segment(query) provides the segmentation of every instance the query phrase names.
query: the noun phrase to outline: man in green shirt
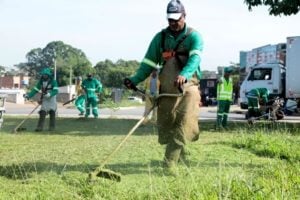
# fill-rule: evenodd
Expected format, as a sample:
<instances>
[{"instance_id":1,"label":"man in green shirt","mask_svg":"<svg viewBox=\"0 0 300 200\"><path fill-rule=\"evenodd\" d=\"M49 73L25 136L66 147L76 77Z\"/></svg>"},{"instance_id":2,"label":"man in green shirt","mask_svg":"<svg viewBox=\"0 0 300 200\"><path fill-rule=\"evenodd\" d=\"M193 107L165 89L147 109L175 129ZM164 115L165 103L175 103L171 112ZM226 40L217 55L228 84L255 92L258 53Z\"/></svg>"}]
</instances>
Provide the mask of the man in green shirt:
<instances>
[{"instance_id":1,"label":"man in green shirt","mask_svg":"<svg viewBox=\"0 0 300 200\"><path fill-rule=\"evenodd\" d=\"M227 122L230 106L232 101L233 83L232 78L230 77L232 70L231 68L227 67L224 70L224 75L218 80L217 89L217 98L218 104L217 115L217 119L216 128L218 129L227 128Z\"/></svg>"},{"instance_id":2,"label":"man in green shirt","mask_svg":"<svg viewBox=\"0 0 300 200\"><path fill-rule=\"evenodd\" d=\"M58 92L58 86L57 82L53 77L50 68L44 68L41 73L41 77L39 81L37 82L35 86L29 93L24 96L27 99L29 99L36 95L39 92L41 92L41 95L39 103L41 104L41 108L39 112L39 118L37 128L34 130L38 132L43 130L46 116L48 113L50 117L49 124L49 131L54 131L55 129L55 118L57 107L56 96Z\"/></svg>"},{"instance_id":3,"label":"man in green shirt","mask_svg":"<svg viewBox=\"0 0 300 200\"><path fill-rule=\"evenodd\" d=\"M97 79L93 78L92 74L88 74L86 79L82 82L82 87L85 92L86 98L86 112L85 117L88 118L90 114L90 110L92 107L92 113L95 119L96 118L98 117L98 98L97 93L100 93L102 90L102 84Z\"/></svg>"},{"instance_id":4,"label":"man in green shirt","mask_svg":"<svg viewBox=\"0 0 300 200\"><path fill-rule=\"evenodd\" d=\"M168 27L157 33L152 40L149 46L145 56L140 65L135 75L129 78L125 78L124 83L127 88L132 89L136 89L136 85L146 79L154 69L158 68L160 71L159 75L160 85L159 94L180 94L179 88L183 89L183 97L163 97L159 99L158 104L157 123L159 136L158 141L161 144L166 144L166 149L164 159L166 166L171 168L176 165L187 141L194 141L198 140L199 134L198 120L200 95L199 96L198 86L201 74L200 68L201 54L203 47L203 40L199 33L195 30L187 26L185 22L186 13L183 4L178 0L171 0L167 6L167 13Z\"/></svg>"},{"instance_id":5,"label":"man in green shirt","mask_svg":"<svg viewBox=\"0 0 300 200\"><path fill-rule=\"evenodd\" d=\"M259 117L261 113L259 108L260 108L259 104L266 104L268 101L269 93L268 89L264 88L255 88L251 90L247 93L248 103L248 118L255 117Z\"/></svg>"}]
</instances>

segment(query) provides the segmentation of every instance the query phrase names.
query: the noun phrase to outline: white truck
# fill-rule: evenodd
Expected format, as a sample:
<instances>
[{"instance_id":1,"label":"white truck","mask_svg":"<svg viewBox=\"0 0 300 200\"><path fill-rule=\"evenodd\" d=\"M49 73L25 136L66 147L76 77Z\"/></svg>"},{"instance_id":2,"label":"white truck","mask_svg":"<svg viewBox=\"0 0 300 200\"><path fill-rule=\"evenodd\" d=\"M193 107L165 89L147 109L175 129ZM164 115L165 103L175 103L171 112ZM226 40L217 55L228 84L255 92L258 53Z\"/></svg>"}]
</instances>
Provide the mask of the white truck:
<instances>
[{"instance_id":1,"label":"white truck","mask_svg":"<svg viewBox=\"0 0 300 200\"><path fill-rule=\"evenodd\" d=\"M248 72L244 80L241 85L240 90L240 105L242 109L247 109L247 100L246 93L255 88L267 88L270 92L270 97L281 97L285 99L288 108L294 108L295 104L295 100L300 99L300 36L296 36L294 37L287 37L286 48L284 51L283 63L276 62L272 63L263 63L257 64L249 68Z\"/></svg>"}]
</instances>

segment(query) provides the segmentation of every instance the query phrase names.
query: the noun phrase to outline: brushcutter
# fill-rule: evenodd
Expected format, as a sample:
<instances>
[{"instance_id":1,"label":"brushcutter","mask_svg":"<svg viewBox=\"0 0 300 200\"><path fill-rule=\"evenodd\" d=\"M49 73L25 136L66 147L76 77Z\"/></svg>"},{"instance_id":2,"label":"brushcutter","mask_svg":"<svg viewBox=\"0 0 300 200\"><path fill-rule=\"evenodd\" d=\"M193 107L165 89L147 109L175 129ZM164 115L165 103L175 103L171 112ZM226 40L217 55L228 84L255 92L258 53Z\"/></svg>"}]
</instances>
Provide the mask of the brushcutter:
<instances>
[{"instance_id":1,"label":"brushcutter","mask_svg":"<svg viewBox=\"0 0 300 200\"><path fill-rule=\"evenodd\" d=\"M176 94L170 94L164 93L166 94L161 94L153 98L153 106L144 115L135 125L127 134L124 138L118 145L102 162L102 164L93 171L89 173L88 180L88 181L92 181L96 179L98 177L110 179L119 182L121 181L121 174L107 169L104 169L104 167L113 156L120 148L133 133L142 123L144 120L151 112L157 105L157 100L162 97L179 97L183 96L183 92L181 88L179 89L180 93ZM144 92L137 88L134 90L140 93L144 96L147 95Z\"/></svg>"},{"instance_id":2,"label":"brushcutter","mask_svg":"<svg viewBox=\"0 0 300 200\"><path fill-rule=\"evenodd\" d=\"M19 132L17 131L26 130L24 128L20 128L21 125L25 123L24 122L36 111L34 110L38 110L37 109L40 105L41 104L37 104L33 110L27 115L25 119L24 119L14 128L12 132L15 133Z\"/></svg>"},{"instance_id":3,"label":"brushcutter","mask_svg":"<svg viewBox=\"0 0 300 200\"><path fill-rule=\"evenodd\" d=\"M275 120L280 120L284 118L284 113L282 109L283 108L283 104L284 102L282 98L276 98L266 103L269 105L265 106L265 110L263 114L257 117L252 117L246 116L246 117L248 120L248 124L252 125L253 123L254 125L255 120L264 119L269 120L273 122L275 122Z\"/></svg>"},{"instance_id":4,"label":"brushcutter","mask_svg":"<svg viewBox=\"0 0 300 200\"><path fill-rule=\"evenodd\" d=\"M76 96L75 98L71 98L73 99L67 101L62 104L64 106L74 101L75 99L76 101Z\"/></svg>"}]
</instances>

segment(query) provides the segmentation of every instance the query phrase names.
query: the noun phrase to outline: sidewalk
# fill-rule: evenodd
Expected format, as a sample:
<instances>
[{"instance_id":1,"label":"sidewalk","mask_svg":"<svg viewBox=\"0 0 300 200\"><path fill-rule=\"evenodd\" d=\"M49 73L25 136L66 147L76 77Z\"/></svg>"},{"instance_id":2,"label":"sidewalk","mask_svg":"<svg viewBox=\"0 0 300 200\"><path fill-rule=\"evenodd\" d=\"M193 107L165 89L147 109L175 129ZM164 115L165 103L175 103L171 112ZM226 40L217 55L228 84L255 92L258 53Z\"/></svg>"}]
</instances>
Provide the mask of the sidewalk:
<instances>
[{"instance_id":1,"label":"sidewalk","mask_svg":"<svg viewBox=\"0 0 300 200\"><path fill-rule=\"evenodd\" d=\"M239 108L241 107L237 105L231 105L230 108L230 113L243 114L247 112L247 110ZM217 110L217 106L210 106L206 107L204 106L199 108L201 109L199 110L205 110L209 112L215 112L216 114Z\"/></svg>"},{"instance_id":2,"label":"sidewalk","mask_svg":"<svg viewBox=\"0 0 300 200\"><path fill-rule=\"evenodd\" d=\"M17 109L18 108L22 109L23 108L33 108L37 106L39 104L36 102L26 102L23 104L18 104L9 102L5 102L5 106L6 110L7 110L11 108ZM63 103L57 103L58 108L63 107L64 107L62 104ZM66 105L65 107L66 108Z\"/></svg>"},{"instance_id":3,"label":"sidewalk","mask_svg":"<svg viewBox=\"0 0 300 200\"><path fill-rule=\"evenodd\" d=\"M8 102L6 102L5 105L6 110L10 109L11 108L17 109L18 108L22 109L23 108L35 108L33 107L37 106L37 102L27 102L24 104L19 104ZM246 112L248 110L244 110L242 109L237 105L231 105L230 110L230 112L236 113L240 113L241 114ZM200 107L200 110L204 110L210 112L216 112L217 110L217 106L204 106ZM63 106L62 103L57 103L58 107L58 109L61 108L69 109L73 109L73 106L72 108L69 106ZM119 109L127 109L122 107ZM75 107L74 108L75 110Z\"/></svg>"}]
</instances>

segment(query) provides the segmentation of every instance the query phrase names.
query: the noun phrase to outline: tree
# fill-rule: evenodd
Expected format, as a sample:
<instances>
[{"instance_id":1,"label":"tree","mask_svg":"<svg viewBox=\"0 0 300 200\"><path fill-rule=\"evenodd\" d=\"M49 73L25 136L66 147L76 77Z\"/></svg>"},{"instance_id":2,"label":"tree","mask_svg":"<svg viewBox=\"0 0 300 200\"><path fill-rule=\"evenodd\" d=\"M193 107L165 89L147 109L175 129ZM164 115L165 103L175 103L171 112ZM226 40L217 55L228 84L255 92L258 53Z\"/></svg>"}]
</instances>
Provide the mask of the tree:
<instances>
[{"instance_id":1,"label":"tree","mask_svg":"<svg viewBox=\"0 0 300 200\"><path fill-rule=\"evenodd\" d=\"M0 75L4 74L5 72L5 67L0 65Z\"/></svg>"},{"instance_id":2,"label":"tree","mask_svg":"<svg viewBox=\"0 0 300 200\"><path fill-rule=\"evenodd\" d=\"M96 64L95 68L96 74L100 79L104 87L118 87L118 88L122 87L124 78L127 77L131 76L137 69L139 65L139 61L127 61L120 59L115 63L108 59L104 60L106 61L101 61Z\"/></svg>"},{"instance_id":3,"label":"tree","mask_svg":"<svg viewBox=\"0 0 300 200\"><path fill-rule=\"evenodd\" d=\"M294 15L298 13L300 9L300 0L280 0L282 1L276 0L246 0L244 1L248 6L248 8L251 12L253 6L254 7L263 5L268 6L269 6L269 14L272 15L277 16L282 14L285 15Z\"/></svg>"},{"instance_id":4,"label":"tree","mask_svg":"<svg viewBox=\"0 0 300 200\"><path fill-rule=\"evenodd\" d=\"M91 72L94 72L91 64L84 53L84 52L71 46L72 45L65 44L61 41L55 41L47 44L45 48L36 48L31 50L26 54L27 62L16 65L21 71L27 72L29 76L36 77L38 78L41 70L46 67L51 67L53 70L56 64L56 69L57 79L60 86L63 86L69 84L74 76L77 76Z\"/></svg>"}]
</instances>

